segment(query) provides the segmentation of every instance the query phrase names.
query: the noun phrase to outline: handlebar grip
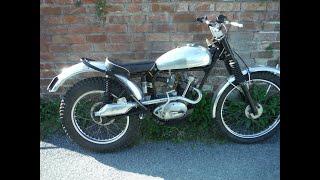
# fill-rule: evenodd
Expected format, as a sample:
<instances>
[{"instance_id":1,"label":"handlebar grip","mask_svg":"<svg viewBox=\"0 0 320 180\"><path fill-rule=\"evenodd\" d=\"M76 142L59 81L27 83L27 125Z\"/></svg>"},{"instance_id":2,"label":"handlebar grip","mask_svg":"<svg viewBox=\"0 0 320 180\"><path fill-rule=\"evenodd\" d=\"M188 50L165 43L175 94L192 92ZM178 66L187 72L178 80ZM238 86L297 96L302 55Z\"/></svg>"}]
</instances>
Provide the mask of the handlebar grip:
<instances>
[{"instance_id":1,"label":"handlebar grip","mask_svg":"<svg viewBox=\"0 0 320 180\"><path fill-rule=\"evenodd\" d=\"M206 20L207 20L207 16L202 17L196 18L196 21L203 23L205 19Z\"/></svg>"},{"instance_id":2,"label":"handlebar grip","mask_svg":"<svg viewBox=\"0 0 320 180\"><path fill-rule=\"evenodd\" d=\"M243 26L244 25L237 22L230 22L231 25L242 28Z\"/></svg>"},{"instance_id":3,"label":"handlebar grip","mask_svg":"<svg viewBox=\"0 0 320 180\"><path fill-rule=\"evenodd\" d=\"M200 22L204 22L202 21L203 19L203 17L199 17L201 18L196 18L196 21Z\"/></svg>"}]
</instances>

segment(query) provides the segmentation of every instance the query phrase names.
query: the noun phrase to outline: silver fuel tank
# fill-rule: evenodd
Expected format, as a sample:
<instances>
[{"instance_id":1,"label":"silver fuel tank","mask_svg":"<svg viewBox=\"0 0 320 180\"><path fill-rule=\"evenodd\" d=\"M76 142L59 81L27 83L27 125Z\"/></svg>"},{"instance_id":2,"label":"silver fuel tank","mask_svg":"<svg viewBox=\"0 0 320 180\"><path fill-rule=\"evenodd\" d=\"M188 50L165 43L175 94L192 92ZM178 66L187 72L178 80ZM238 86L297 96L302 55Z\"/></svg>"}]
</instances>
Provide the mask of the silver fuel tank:
<instances>
[{"instance_id":1,"label":"silver fuel tank","mask_svg":"<svg viewBox=\"0 0 320 180\"><path fill-rule=\"evenodd\" d=\"M187 44L187 45L173 49L160 56L156 61L156 65L159 70L181 69L184 69L205 66L210 64L211 62L211 54L208 50L208 49L203 47L199 45L191 44Z\"/></svg>"}]
</instances>

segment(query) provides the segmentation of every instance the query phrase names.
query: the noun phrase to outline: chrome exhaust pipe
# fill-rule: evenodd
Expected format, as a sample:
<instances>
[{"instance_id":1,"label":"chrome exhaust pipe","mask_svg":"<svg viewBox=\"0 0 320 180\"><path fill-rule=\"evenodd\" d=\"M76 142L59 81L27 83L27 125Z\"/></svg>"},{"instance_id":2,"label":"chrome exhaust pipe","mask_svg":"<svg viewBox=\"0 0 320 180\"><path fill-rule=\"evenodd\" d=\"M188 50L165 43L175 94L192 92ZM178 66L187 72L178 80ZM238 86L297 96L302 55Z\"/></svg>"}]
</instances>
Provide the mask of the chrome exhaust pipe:
<instances>
[{"instance_id":1,"label":"chrome exhaust pipe","mask_svg":"<svg viewBox=\"0 0 320 180\"><path fill-rule=\"evenodd\" d=\"M119 101L118 103L108 104L104 105L100 110L94 113L96 117L97 116L113 116L125 114L129 112L133 107L138 107L138 103L134 102ZM179 100L184 101L191 104L197 104L202 99L202 95L201 91L196 88L192 88L198 93L198 98L195 100L193 100L180 96L165 98L150 100L141 102L142 105L148 105L162 103L168 102L169 100L171 101L175 101Z\"/></svg>"},{"instance_id":2,"label":"chrome exhaust pipe","mask_svg":"<svg viewBox=\"0 0 320 180\"><path fill-rule=\"evenodd\" d=\"M181 96L171 97L170 96L170 101L175 101L179 100L184 101L191 104L195 104L199 103L202 98L202 94L200 90L196 88L193 87L193 91L194 89L198 94L198 98L196 100L192 100ZM145 105L149 105L154 104L163 103L168 101L168 98L160 98L162 99L158 99L146 101L142 101L141 104Z\"/></svg>"},{"instance_id":3,"label":"chrome exhaust pipe","mask_svg":"<svg viewBox=\"0 0 320 180\"><path fill-rule=\"evenodd\" d=\"M133 103L129 102L130 103L123 103L107 104L100 109L99 111L94 113L96 117L97 116L113 116L125 114L130 111L133 107L137 107L137 103Z\"/></svg>"}]
</instances>

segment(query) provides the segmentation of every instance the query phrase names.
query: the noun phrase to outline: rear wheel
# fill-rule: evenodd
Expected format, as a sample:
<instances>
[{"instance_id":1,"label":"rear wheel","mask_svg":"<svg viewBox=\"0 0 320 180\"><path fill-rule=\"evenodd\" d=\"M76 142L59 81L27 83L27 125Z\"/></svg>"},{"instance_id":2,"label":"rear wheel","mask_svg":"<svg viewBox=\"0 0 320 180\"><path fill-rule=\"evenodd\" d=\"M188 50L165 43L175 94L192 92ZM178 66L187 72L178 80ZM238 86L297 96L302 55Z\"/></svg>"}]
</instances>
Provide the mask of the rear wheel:
<instances>
[{"instance_id":1,"label":"rear wheel","mask_svg":"<svg viewBox=\"0 0 320 180\"><path fill-rule=\"evenodd\" d=\"M100 117L94 116L94 112L98 111L104 105L103 101L106 78L98 77L85 79L79 82L70 89L62 100L60 108L60 115L64 129L71 139L81 146L89 150L101 152L118 150L134 143L139 133L139 120L134 116L104 117ZM130 101L130 96L124 87L112 79L108 79L109 83L109 91L107 92L112 102L116 102L118 98L122 98L125 97L127 101Z\"/></svg>"},{"instance_id":2,"label":"rear wheel","mask_svg":"<svg viewBox=\"0 0 320 180\"><path fill-rule=\"evenodd\" d=\"M218 101L216 119L219 126L223 133L230 137L234 141L242 143L252 143L263 140L272 136L278 128L280 121L280 82L279 77L271 73L265 72L257 72L251 74L251 79L248 83L249 91L253 99L257 104L258 113L254 116L249 105L246 101L243 93L239 85L229 85L223 93Z\"/></svg>"}]
</instances>

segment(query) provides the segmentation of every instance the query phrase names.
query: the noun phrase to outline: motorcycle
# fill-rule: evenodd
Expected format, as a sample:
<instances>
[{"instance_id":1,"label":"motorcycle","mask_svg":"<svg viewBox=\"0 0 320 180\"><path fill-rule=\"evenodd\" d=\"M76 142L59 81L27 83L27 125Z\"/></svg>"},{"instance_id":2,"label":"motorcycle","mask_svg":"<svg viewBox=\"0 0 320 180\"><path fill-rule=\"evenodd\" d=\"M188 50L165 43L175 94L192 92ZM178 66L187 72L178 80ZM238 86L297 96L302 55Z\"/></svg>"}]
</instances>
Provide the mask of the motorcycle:
<instances>
[{"instance_id":1,"label":"motorcycle","mask_svg":"<svg viewBox=\"0 0 320 180\"><path fill-rule=\"evenodd\" d=\"M146 61L121 63L114 59L107 57L104 63L87 58L81 58L81 62L65 69L53 79L47 88L49 92L55 92L63 85L65 81L79 74L90 72L101 72L104 76L86 78L78 82L69 89L61 100L60 111L60 116L63 128L70 138L79 145L92 151L107 152L118 150L133 144L138 137L140 120L144 119L146 114L152 114L154 120L163 125L175 124L181 122L187 118L194 107L202 98L202 88L211 70L217 61L223 61L230 76L226 82L219 87L212 97L212 118L218 125L220 130L233 141L240 143L255 143L271 137L279 129L280 117L280 69L264 66L248 67L240 56L230 46L228 42L228 25L239 27L244 27L239 23L229 21L226 16L220 15L214 20L209 21L206 16L195 19L196 21L207 25L212 35L210 40L206 39L207 47L194 44L188 44L168 51L154 61ZM197 71L204 72L204 76L200 79L191 73ZM240 70L239 59L246 65L245 70ZM131 79L140 78L139 86ZM156 88L159 83L165 85L160 88Z\"/></svg>"}]
</instances>

